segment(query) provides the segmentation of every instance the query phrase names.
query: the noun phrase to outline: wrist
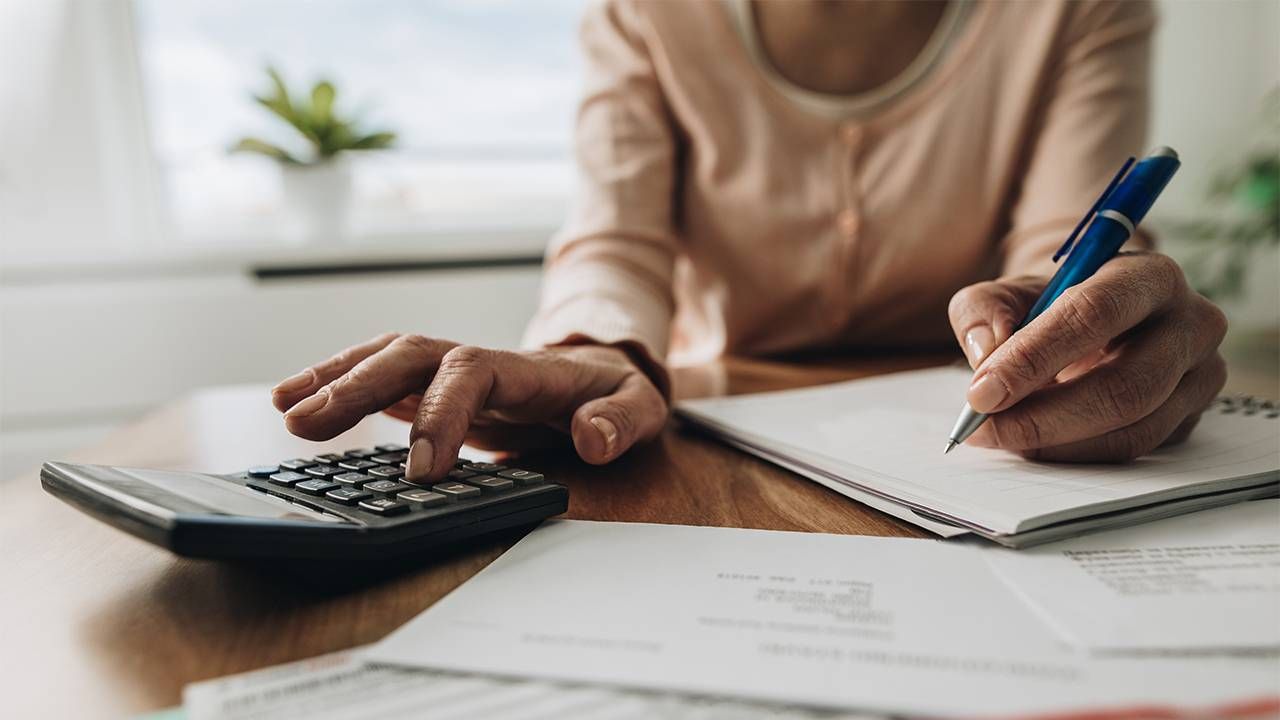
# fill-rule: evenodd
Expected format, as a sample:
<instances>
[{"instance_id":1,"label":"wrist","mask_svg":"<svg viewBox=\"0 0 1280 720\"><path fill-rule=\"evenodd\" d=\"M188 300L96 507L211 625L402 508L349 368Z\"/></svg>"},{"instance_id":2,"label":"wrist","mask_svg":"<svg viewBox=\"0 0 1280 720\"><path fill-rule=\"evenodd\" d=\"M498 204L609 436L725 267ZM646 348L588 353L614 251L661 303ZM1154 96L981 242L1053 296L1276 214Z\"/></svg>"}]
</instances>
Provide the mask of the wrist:
<instances>
[{"instance_id":1,"label":"wrist","mask_svg":"<svg viewBox=\"0 0 1280 720\"><path fill-rule=\"evenodd\" d=\"M600 343L589 337L579 336L569 338L559 344L547 346L545 350L598 359L605 359L626 363L646 376L659 392L665 402L670 406L671 400L671 381L669 372L665 365L654 358L644 345L636 341L626 340L610 343Z\"/></svg>"}]
</instances>

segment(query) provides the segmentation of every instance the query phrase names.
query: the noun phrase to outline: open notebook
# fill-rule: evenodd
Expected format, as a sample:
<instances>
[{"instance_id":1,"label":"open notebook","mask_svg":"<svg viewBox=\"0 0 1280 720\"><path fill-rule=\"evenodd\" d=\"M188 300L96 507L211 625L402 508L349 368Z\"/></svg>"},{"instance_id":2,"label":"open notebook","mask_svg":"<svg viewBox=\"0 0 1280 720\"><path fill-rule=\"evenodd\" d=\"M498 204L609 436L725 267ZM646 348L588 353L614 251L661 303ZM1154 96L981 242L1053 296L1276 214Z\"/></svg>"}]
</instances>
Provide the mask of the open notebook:
<instances>
[{"instance_id":1,"label":"open notebook","mask_svg":"<svg viewBox=\"0 0 1280 720\"><path fill-rule=\"evenodd\" d=\"M786 391L684 401L676 406L679 416L740 448L819 481L837 491L947 536L967 529L1013 548L1238 501L1280 495L1280 420L1274 410L1254 403L1218 404L1209 410L1188 441L1125 465L1050 464L1029 461L1005 452L962 446L944 457L941 449L972 376L966 369L952 367L899 373L870 379Z\"/></svg>"}]
</instances>

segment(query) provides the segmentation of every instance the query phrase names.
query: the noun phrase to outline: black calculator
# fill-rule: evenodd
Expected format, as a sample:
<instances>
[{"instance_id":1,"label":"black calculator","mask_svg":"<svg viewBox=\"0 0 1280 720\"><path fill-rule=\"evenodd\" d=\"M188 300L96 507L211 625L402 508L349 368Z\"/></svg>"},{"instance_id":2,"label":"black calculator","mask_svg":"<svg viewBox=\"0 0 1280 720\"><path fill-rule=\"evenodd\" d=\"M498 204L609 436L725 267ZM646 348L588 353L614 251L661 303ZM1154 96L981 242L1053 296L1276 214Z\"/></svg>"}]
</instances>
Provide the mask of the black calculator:
<instances>
[{"instance_id":1,"label":"black calculator","mask_svg":"<svg viewBox=\"0 0 1280 720\"><path fill-rule=\"evenodd\" d=\"M407 448L399 445L382 445L372 448L293 459L228 475L49 462L42 467L41 479L44 489L78 508L126 532L187 557L227 559L388 559L400 556L422 557L422 551L500 531L533 524L567 510L568 492L565 486L548 481L541 473L494 463L460 460L447 478L426 487L404 482Z\"/></svg>"}]
</instances>

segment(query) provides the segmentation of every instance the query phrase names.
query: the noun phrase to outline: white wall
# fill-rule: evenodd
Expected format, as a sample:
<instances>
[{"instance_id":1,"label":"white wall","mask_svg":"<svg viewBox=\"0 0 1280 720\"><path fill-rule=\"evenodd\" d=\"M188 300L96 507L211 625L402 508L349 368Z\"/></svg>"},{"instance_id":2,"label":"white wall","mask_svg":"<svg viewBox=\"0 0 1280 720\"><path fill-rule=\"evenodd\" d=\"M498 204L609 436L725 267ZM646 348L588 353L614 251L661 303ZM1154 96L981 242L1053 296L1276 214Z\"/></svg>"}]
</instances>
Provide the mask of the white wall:
<instances>
[{"instance_id":1,"label":"white wall","mask_svg":"<svg viewBox=\"0 0 1280 720\"><path fill-rule=\"evenodd\" d=\"M1159 4L1160 24L1154 56L1154 103L1150 136L1152 145L1167 145L1178 150L1184 164L1152 213L1153 220L1192 217L1201 206L1210 179L1224 166L1238 161L1247 144L1247 131L1258 126L1262 100L1267 93L1280 88L1280 0L1164 0ZM1280 257L1273 251L1260 254L1248 278L1248 297L1224 304L1236 328L1275 326L1280 318ZM1187 249L1172 240L1165 249L1176 257L1184 258Z\"/></svg>"}]
</instances>

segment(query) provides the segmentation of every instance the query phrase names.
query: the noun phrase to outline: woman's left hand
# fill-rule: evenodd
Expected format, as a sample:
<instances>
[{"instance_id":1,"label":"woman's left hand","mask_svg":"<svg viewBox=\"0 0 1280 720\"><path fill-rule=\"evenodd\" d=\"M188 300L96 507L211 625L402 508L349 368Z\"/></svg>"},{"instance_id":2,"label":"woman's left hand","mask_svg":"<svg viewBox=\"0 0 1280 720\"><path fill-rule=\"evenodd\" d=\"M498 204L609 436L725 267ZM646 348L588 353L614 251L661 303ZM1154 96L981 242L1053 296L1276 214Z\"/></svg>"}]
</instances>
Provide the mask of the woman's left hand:
<instances>
[{"instance_id":1,"label":"woman's left hand","mask_svg":"<svg viewBox=\"0 0 1280 720\"><path fill-rule=\"evenodd\" d=\"M948 313L957 338L976 371L966 399L974 410L993 414L968 441L972 445L1007 449L1037 460L1127 462L1166 444L1183 441L1226 382L1225 362L1217 350L1228 326L1223 312L1189 287L1179 266L1165 255L1147 252L1120 253L1089 279L1065 291L1041 316L1014 335L1013 330L1046 285L1047 278L1007 278L968 286L953 296Z\"/></svg>"}]
</instances>

